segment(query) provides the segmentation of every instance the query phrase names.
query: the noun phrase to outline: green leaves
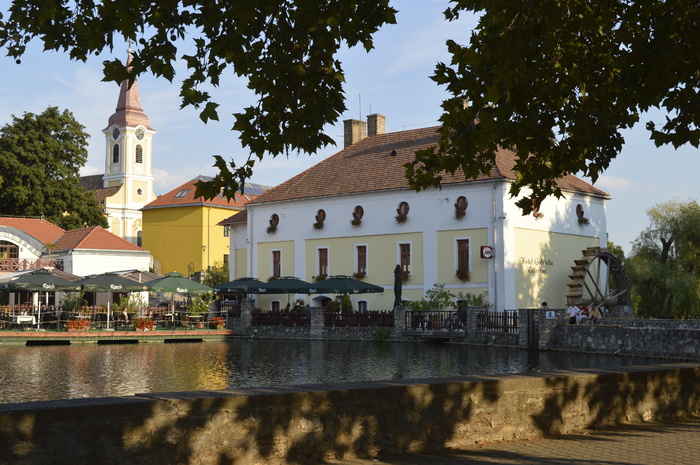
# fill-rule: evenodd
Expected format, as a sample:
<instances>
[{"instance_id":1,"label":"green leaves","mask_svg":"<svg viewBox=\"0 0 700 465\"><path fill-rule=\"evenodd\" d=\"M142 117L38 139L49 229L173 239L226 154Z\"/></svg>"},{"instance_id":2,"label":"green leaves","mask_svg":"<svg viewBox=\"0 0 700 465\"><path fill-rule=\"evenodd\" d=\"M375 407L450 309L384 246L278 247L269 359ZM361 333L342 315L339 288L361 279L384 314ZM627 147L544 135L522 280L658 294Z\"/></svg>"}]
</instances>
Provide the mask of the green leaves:
<instances>
[{"instance_id":1,"label":"green leaves","mask_svg":"<svg viewBox=\"0 0 700 465\"><path fill-rule=\"evenodd\" d=\"M52 2L41 0L13 0L7 17L0 19L0 46L7 48L9 55L20 58L28 42L35 39L42 41L48 50L68 50L72 59L84 61L90 56L112 51L115 36L133 42L134 53L130 71L117 60L104 62L105 80L120 82L127 78L132 81L144 71L173 80L179 52L187 66L180 92L182 107L191 106L200 109L201 120L218 119L218 105L207 90L219 84L221 78L227 71L246 78L257 99L254 105L234 111L236 119L234 130L239 131L242 143L257 158L300 151L311 153L334 142L331 137L323 133L324 125L335 122L345 110L343 89L344 73L334 57L344 42L350 46L361 44L367 51L372 48L372 35L384 24L395 22L395 10L388 6L388 0L273 0L256 2L207 0L155 0L147 3L140 0ZM217 193L224 179L242 184L251 171L222 165L222 176L215 181Z\"/></svg>"},{"instance_id":2,"label":"green leaves","mask_svg":"<svg viewBox=\"0 0 700 465\"><path fill-rule=\"evenodd\" d=\"M55 107L50 107L40 114L25 113L22 118L13 117L13 122L0 129L0 170L4 175L0 197L0 215L33 216L43 216L64 229L75 229L94 225L107 226L102 210L94 197L79 184L79 171L87 159L87 133L68 110L61 112Z\"/></svg>"},{"instance_id":3,"label":"green leaves","mask_svg":"<svg viewBox=\"0 0 700 465\"><path fill-rule=\"evenodd\" d=\"M415 189L436 185L442 168L449 172L459 169L472 179L492 162L498 145L518 148L517 179L510 193L517 195L523 187L531 188L536 203L523 199L518 205L527 213L547 195L560 195L555 180L568 173L581 173L595 180L621 150L624 141L620 131L638 122L640 112L654 106L665 108L672 115L661 128L652 123L647 126L657 144L670 143L677 147L688 142L696 146L700 142L698 93L700 82L697 64L700 55L697 25L700 21L700 4L679 1L659 2L652 0L618 0L611 2L592 2L584 0L533 3L528 0L495 0L458 2L444 14L449 21L465 11L481 15L468 47L450 41L446 44L453 61L437 65L433 79L453 95L444 104L442 139L433 152L424 152L418 155L419 166L407 168L409 180ZM458 104L468 100L468 109Z\"/></svg>"}]
</instances>

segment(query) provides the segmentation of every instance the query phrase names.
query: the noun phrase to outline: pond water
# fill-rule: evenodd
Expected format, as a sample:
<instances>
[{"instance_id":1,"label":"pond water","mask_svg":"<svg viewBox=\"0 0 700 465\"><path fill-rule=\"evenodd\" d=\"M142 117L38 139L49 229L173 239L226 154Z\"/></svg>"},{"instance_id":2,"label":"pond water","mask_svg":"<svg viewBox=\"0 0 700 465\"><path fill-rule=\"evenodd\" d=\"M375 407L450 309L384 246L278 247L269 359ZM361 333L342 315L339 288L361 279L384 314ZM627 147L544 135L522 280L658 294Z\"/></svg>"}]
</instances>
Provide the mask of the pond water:
<instances>
[{"instance_id":1,"label":"pond water","mask_svg":"<svg viewBox=\"0 0 700 465\"><path fill-rule=\"evenodd\" d=\"M312 384L330 382L428 378L486 374L597 368L609 369L622 366L656 363L652 360L624 357L548 352L529 352L516 349L446 344L287 340L237 340L229 342L185 343L175 344L81 345L38 347L0 347L0 404L40 400L132 395L138 393L222 389L284 385Z\"/></svg>"}]
</instances>

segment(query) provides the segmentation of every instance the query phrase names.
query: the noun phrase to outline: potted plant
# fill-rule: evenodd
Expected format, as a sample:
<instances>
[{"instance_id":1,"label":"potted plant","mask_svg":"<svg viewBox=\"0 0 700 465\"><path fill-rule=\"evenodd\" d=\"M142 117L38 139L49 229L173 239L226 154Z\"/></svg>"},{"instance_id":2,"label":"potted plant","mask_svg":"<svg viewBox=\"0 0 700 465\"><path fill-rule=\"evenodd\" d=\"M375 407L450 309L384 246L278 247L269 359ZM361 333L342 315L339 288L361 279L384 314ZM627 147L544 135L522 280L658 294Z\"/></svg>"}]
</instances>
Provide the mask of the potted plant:
<instances>
[{"instance_id":1,"label":"potted plant","mask_svg":"<svg viewBox=\"0 0 700 465\"><path fill-rule=\"evenodd\" d=\"M470 272L467 270L457 270L455 274L456 278L462 282L466 282L470 281Z\"/></svg>"},{"instance_id":2,"label":"potted plant","mask_svg":"<svg viewBox=\"0 0 700 465\"><path fill-rule=\"evenodd\" d=\"M225 318L223 317L213 317L210 323L210 328L213 329L221 330L225 328Z\"/></svg>"},{"instance_id":3,"label":"potted plant","mask_svg":"<svg viewBox=\"0 0 700 465\"><path fill-rule=\"evenodd\" d=\"M204 328L204 315L208 312L211 305L217 298L215 294L205 294L191 299L187 306L189 320L192 320L195 325L200 328Z\"/></svg>"},{"instance_id":4,"label":"potted plant","mask_svg":"<svg viewBox=\"0 0 700 465\"><path fill-rule=\"evenodd\" d=\"M365 278L366 276L366 272L364 271L359 271L354 273L353 273L352 277L356 279L361 280Z\"/></svg>"},{"instance_id":5,"label":"potted plant","mask_svg":"<svg viewBox=\"0 0 700 465\"><path fill-rule=\"evenodd\" d=\"M65 323L65 326L68 331L87 331L90 325L90 321L86 319L76 318L77 319L70 320Z\"/></svg>"},{"instance_id":6,"label":"potted plant","mask_svg":"<svg viewBox=\"0 0 700 465\"><path fill-rule=\"evenodd\" d=\"M327 277L327 275L325 274L320 274L317 276L313 276L312 278L314 283L320 282L325 280Z\"/></svg>"},{"instance_id":7,"label":"potted plant","mask_svg":"<svg viewBox=\"0 0 700 465\"><path fill-rule=\"evenodd\" d=\"M404 284L408 282L410 278L410 273L407 271L403 271L401 275L401 279Z\"/></svg>"},{"instance_id":8,"label":"potted plant","mask_svg":"<svg viewBox=\"0 0 700 465\"><path fill-rule=\"evenodd\" d=\"M360 226L362 224L362 220L361 219L353 218L350 222L352 226Z\"/></svg>"},{"instance_id":9,"label":"potted plant","mask_svg":"<svg viewBox=\"0 0 700 465\"><path fill-rule=\"evenodd\" d=\"M154 330L155 326L155 322L149 318L139 318L134 321L134 330L139 331L150 331Z\"/></svg>"}]
</instances>

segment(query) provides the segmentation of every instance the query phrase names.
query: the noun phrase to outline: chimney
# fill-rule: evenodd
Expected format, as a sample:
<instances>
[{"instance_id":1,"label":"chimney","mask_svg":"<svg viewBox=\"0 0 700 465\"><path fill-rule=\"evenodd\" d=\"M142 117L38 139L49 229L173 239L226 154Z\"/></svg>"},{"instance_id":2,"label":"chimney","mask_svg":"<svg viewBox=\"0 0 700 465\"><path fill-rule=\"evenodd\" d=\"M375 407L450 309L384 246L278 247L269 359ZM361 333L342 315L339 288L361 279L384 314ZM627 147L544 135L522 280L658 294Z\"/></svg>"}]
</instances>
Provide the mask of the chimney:
<instances>
[{"instance_id":1,"label":"chimney","mask_svg":"<svg viewBox=\"0 0 700 465\"><path fill-rule=\"evenodd\" d=\"M366 137L366 122L359 120L354 119L344 120L344 148L354 144L358 142Z\"/></svg>"},{"instance_id":2,"label":"chimney","mask_svg":"<svg viewBox=\"0 0 700 465\"><path fill-rule=\"evenodd\" d=\"M368 121L367 126L368 124L368 136L371 136L385 133L385 123L386 117L383 115L375 113L367 116Z\"/></svg>"}]
</instances>

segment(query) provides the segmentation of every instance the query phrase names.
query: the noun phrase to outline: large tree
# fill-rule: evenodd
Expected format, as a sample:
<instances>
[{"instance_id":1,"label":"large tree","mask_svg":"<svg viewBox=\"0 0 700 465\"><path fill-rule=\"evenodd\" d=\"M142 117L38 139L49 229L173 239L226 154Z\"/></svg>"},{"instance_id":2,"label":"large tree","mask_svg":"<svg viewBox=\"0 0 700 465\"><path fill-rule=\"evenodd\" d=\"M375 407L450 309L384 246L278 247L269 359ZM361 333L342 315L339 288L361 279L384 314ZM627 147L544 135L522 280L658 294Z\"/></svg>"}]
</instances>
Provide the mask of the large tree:
<instances>
[{"instance_id":1,"label":"large tree","mask_svg":"<svg viewBox=\"0 0 700 465\"><path fill-rule=\"evenodd\" d=\"M583 173L595 181L619 153L625 141L620 131L635 125L644 111L657 107L666 110L669 116L663 124L647 122L651 137L657 145L670 143L677 147L689 142L697 148L700 137L700 76L698 69L700 54L700 3L680 0L566 0L533 2L529 0L456 0L446 14L449 20L466 11L482 15L468 46L448 41L453 63L438 65L434 79L453 95L443 103L442 138L438 147L419 154L416 165L408 165L408 174L415 188L436 184L443 170L450 172L460 168L473 177L489 169L496 149L500 145L518 150L517 177L511 192L516 195L524 185L532 188L536 202L524 197L517 203L526 213L549 193L561 195L555 180L567 173Z\"/></svg>"},{"instance_id":2,"label":"large tree","mask_svg":"<svg viewBox=\"0 0 700 465\"><path fill-rule=\"evenodd\" d=\"M632 255L625 261L638 313L645 316L671 318L695 317L700 316L700 206L696 201L682 202L675 200L650 208L648 213L650 224L633 243Z\"/></svg>"},{"instance_id":3,"label":"large tree","mask_svg":"<svg viewBox=\"0 0 700 465\"><path fill-rule=\"evenodd\" d=\"M68 110L61 111L56 107L49 107L41 114L26 113L20 118L13 116L11 122L0 129L0 215L13 216L43 216L50 221L65 229L74 229L96 225L108 227L102 209L91 193L87 192L79 183L79 170L87 161L87 141L88 135Z\"/></svg>"},{"instance_id":4,"label":"large tree","mask_svg":"<svg viewBox=\"0 0 700 465\"><path fill-rule=\"evenodd\" d=\"M621 149L624 141L620 131L635 124L645 110L660 106L670 114L664 124L647 123L656 144L698 144L700 111L698 61L700 54L700 3L681 0L566 0L535 2L528 0L455 0L445 13L448 21L468 12L481 17L468 45L448 41L453 63L439 64L433 78L453 95L443 103L442 138L437 147L418 153L415 162L406 165L408 179L415 190L440 184L442 173L460 170L472 178L490 169L498 145L514 148L518 152L517 177L511 192L516 195L522 187L531 186L534 203L527 197L518 202L527 213L548 194L561 195L555 180L567 173L583 173L595 181ZM189 69L181 88L182 105L202 106L201 119L216 118L216 105L200 84L218 85L221 74L228 69L245 78L258 98L255 104L235 114L241 141L253 154L241 167L217 157L218 176L205 194L233 194L252 171L255 159L295 151L311 152L332 142L322 127L337 120L345 109L343 90L344 73L335 55L342 43L372 48L372 34L382 25L395 22L395 11L386 0L268 0L255 2L206 0L82 0L50 2L43 0L13 0L7 18L0 20L0 45L19 61L28 42L39 37L47 50L65 50L78 61L111 49L116 35L137 43L130 73L119 60L105 62L106 79L119 81L146 71L172 79L179 45L192 52L183 55Z\"/></svg>"}]
</instances>

